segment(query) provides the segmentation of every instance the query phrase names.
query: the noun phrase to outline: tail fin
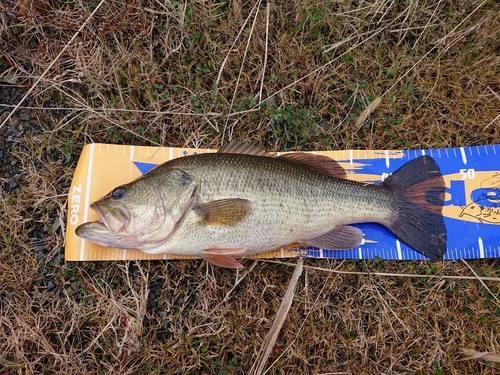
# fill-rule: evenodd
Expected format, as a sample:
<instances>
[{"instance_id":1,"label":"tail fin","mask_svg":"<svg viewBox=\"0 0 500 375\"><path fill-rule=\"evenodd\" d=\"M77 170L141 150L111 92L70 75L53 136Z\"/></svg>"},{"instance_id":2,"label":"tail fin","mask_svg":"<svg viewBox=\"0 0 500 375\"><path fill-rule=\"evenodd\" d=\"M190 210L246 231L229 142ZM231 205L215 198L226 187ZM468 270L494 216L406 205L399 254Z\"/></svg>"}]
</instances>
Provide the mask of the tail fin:
<instances>
[{"instance_id":1,"label":"tail fin","mask_svg":"<svg viewBox=\"0 0 500 375\"><path fill-rule=\"evenodd\" d=\"M397 205L397 212L389 228L401 241L430 259L441 260L447 250L447 232L442 213L443 201L441 197L445 190L444 181L439 167L432 157L422 156L407 163L386 179L382 185L393 192Z\"/></svg>"}]
</instances>

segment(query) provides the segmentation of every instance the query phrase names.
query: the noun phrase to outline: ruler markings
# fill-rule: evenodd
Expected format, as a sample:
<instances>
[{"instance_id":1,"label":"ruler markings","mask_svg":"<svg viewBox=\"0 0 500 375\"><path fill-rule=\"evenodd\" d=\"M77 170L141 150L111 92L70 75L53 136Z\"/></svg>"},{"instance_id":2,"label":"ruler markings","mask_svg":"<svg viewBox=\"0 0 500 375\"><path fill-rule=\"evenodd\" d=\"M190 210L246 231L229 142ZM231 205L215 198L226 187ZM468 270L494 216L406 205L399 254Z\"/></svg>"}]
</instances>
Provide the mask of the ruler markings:
<instances>
[{"instance_id":1,"label":"ruler markings","mask_svg":"<svg viewBox=\"0 0 500 375\"><path fill-rule=\"evenodd\" d=\"M401 244L399 240L396 240L397 257L398 260L402 260L403 259L401 247Z\"/></svg>"},{"instance_id":2,"label":"ruler markings","mask_svg":"<svg viewBox=\"0 0 500 375\"><path fill-rule=\"evenodd\" d=\"M467 163L467 158L466 153L464 147L460 147L460 152L462 157L462 161L465 166Z\"/></svg>"},{"instance_id":3,"label":"ruler markings","mask_svg":"<svg viewBox=\"0 0 500 375\"><path fill-rule=\"evenodd\" d=\"M485 257L484 246L483 241L481 237L478 238L479 254L480 258L484 259Z\"/></svg>"}]
</instances>

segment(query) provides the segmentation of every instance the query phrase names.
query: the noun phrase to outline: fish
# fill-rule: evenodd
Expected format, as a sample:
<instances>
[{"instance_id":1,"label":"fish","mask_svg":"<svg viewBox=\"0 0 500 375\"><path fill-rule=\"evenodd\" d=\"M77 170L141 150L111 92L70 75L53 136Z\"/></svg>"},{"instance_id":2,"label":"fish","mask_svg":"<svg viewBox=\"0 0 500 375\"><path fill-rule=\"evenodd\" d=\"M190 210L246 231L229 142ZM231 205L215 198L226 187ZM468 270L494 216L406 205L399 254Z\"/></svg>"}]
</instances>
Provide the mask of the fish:
<instances>
[{"instance_id":1,"label":"fish","mask_svg":"<svg viewBox=\"0 0 500 375\"><path fill-rule=\"evenodd\" d=\"M500 203L491 203L490 199L485 198L473 202L464 207L462 207L462 211L459 215L459 217L468 216L473 217L481 223L500 224ZM487 204L482 205L483 201Z\"/></svg>"},{"instance_id":2,"label":"fish","mask_svg":"<svg viewBox=\"0 0 500 375\"><path fill-rule=\"evenodd\" d=\"M132 182L116 187L108 194L89 206L99 214L99 220L80 224L75 233L82 238L103 246L124 249L137 249L149 254L162 254L198 256L216 265L229 268L243 268L237 258L252 255L294 244L302 244L319 248L344 250L359 246L363 240L363 231L349 224L372 222L385 226L402 242L431 260L442 260L447 250L447 232L442 213L445 184L439 167L432 157L424 156L411 160L379 184L359 182L347 179L346 172L339 163L329 157L299 152L276 155L245 142L232 141L215 153L191 155L171 160L158 166Z\"/></svg>"}]
</instances>

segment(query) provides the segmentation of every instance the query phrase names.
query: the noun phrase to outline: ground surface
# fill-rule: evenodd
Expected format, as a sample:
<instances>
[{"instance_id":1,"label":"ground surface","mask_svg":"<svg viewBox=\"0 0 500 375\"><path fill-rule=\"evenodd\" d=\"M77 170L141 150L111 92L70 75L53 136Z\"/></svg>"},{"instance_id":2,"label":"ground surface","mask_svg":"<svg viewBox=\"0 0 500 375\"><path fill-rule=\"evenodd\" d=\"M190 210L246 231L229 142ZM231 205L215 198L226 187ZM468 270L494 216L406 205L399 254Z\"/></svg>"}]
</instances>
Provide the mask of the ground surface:
<instances>
[{"instance_id":1,"label":"ground surface","mask_svg":"<svg viewBox=\"0 0 500 375\"><path fill-rule=\"evenodd\" d=\"M293 260L284 264L245 260L246 269L238 273L208 265L201 260L188 262L66 263L63 254L67 192L81 147L90 142L215 148L232 138L246 140L271 150L382 149L451 147L500 143L500 11L498 1L313 1L231 2L178 1L82 2L6 0L0 8L0 374L141 374L247 374L258 356L293 271ZM499 374L500 262L496 260L457 262L359 262L306 260L306 268L297 287L293 304L267 364L271 374Z\"/></svg>"}]
</instances>

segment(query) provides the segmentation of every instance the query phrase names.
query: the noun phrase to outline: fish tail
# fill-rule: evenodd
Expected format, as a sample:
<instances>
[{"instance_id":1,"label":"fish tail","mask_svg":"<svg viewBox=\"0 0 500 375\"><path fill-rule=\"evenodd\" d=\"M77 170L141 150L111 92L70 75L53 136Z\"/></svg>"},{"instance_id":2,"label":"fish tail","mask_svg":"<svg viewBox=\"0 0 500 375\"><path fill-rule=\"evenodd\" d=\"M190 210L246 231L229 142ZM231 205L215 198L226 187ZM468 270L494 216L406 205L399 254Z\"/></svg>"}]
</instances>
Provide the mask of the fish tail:
<instances>
[{"instance_id":1,"label":"fish tail","mask_svg":"<svg viewBox=\"0 0 500 375\"><path fill-rule=\"evenodd\" d=\"M382 184L394 193L396 207L396 211L392 221L388 225L389 229L403 242L415 250L427 257L434 260L441 260L447 250L447 232L442 213L443 202L442 197L445 190L444 180L438 165L432 157L422 156L407 163L386 179Z\"/></svg>"}]
</instances>

